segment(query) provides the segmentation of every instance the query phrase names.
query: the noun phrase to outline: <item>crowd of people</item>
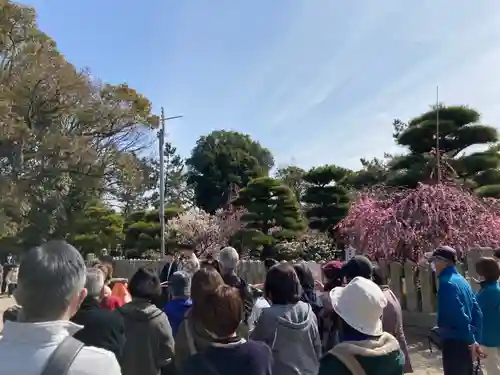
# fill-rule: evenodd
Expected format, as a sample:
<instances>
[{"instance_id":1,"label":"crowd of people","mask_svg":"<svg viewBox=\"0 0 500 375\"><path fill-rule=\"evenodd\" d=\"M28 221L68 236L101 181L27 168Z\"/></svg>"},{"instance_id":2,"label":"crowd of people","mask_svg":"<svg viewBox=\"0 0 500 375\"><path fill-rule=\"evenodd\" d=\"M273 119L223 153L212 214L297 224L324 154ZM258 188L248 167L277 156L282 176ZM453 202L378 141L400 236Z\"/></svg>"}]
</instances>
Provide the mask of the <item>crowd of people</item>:
<instances>
[{"instance_id":1,"label":"crowd of people","mask_svg":"<svg viewBox=\"0 0 500 375\"><path fill-rule=\"evenodd\" d=\"M123 288L119 298L114 291L117 285L111 285L112 265L101 262L88 269L76 248L62 241L51 241L27 252L21 262L15 296L19 306L6 312L3 335L0 341L0 374L102 375L199 375L272 375L393 375L413 372L403 328L401 304L389 286L384 272L365 257L358 255L346 262L330 261L323 266L324 284L316 279L305 263L287 264L268 259L264 262L267 271L262 291L256 289L236 274L239 257L237 251L229 246L220 250L217 259L209 257L199 262L192 248L182 248L180 257L169 257L160 274L141 267ZM489 375L498 374L500 359L500 311L499 262L492 258L481 258L476 267L482 288L475 296L469 284L456 270L457 254L452 248L441 247L426 255L439 278L437 335L443 354L444 375L474 374L476 360L481 359Z\"/></svg>"}]
</instances>

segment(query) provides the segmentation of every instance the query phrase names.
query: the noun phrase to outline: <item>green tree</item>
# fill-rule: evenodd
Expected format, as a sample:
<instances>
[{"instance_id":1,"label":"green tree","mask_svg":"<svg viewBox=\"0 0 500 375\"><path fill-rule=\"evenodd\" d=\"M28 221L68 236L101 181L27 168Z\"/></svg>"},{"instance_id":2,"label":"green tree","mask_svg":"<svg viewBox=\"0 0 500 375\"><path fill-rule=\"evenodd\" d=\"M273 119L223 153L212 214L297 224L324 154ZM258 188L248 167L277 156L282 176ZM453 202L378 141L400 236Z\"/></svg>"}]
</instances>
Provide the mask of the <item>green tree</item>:
<instances>
[{"instance_id":1,"label":"green tree","mask_svg":"<svg viewBox=\"0 0 500 375\"><path fill-rule=\"evenodd\" d=\"M473 146L492 144L498 140L497 131L494 127L480 124L480 114L474 109L464 106L446 106L440 105L405 123L400 120L394 120L394 137L398 145L407 148L408 153L393 158L389 165L391 172L387 182L391 185L415 187L418 182L422 182L430 178L435 164L435 158L433 154L436 146L436 125L439 109L439 148L442 155L442 161L452 169L455 176L459 181L469 184L473 187L478 187L485 183L500 183L499 179L481 178L487 176L492 178L500 163L500 158L498 152L492 150L480 151L467 154L466 151ZM432 176L436 177L437 173Z\"/></svg>"},{"instance_id":2,"label":"green tree","mask_svg":"<svg viewBox=\"0 0 500 375\"><path fill-rule=\"evenodd\" d=\"M166 142L165 145L164 161L165 177L165 204L170 206L189 207L193 205L193 191L192 187L188 185L188 176L185 165L185 161L178 153L176 147L173 146L171 142ZM151 196L150 200L155 207L159 207L159 190L158 185L155 193ZM157 176L159 176L159 162L157 161L153 164L157 172Z\"/></svg>"},{"instance_id":3,"label":"green tree","mask_svg":"<svg viewBox=\"0 0 500 375\"><path fill-rule=\"evenodd\" d=\"M244 188L239 193L239 197L233 201L234 205L245 208L248 212L242 216L241 220L246 224L242 234L247 234L243 242L247 242L251 241L253 246L257 246L262 245L264 248L262 256L265 257L273 255L273 247L278 241L287 240L292 240L302 232L306 227L299 205L295 196L291 189L277 180L269 177L261 177L253 180Z\"/></svg>"},{"instance_id":4,"label":"green tree","mask_svg":"<svg viewBox=\"0 0 500 375\"><path fill-rule=\"evenodd\" d=\"M360 160L362 167L360 170L350 172L344 177L343 183L357 190L368 188L377 185L385 183L388 177L389 169L387 164L393 156L386 154L383 159L375 158L370 160L362 158Z\"/></svg>"},{"instance_id":5,"label":"green tree","mask_svg":"<svg viewBox=\"0 0 500 375\"><path fill-rule=\"evenodd\" d=\"M157 186L159 177L159 171L156 167L157 161L148 157L140 157L131 152L121 157L121 167L116 174L116 178L112 186L113 190L109 197L117 201L124 216L127 216L133 212L149 208L150 202L148 195L153 195Z\"/></svg>"},{"instance_id":6,"label":"green tree","mask_svg":"<svg viewBox=\"0 0 500 375\"><path fill-rule=\"evenodd\" d=\"M347 169L332 165L325 165L325 166L313 168L304 176L304 180L310 183L302 200L306 203L306 215L309 220L309 228L333 235L333 228L338 222L344 218L348 211L350 201L348 191L343 184L343 180L349 173Z\"/></svg>"},{"instance_id":7,"label":"green tree","mask_svg":"<svg viewBox=\"0 0 500 375\"><path fill-rule=\"evenodd\" d=\"M73 233L69 236L68 240L84 254L93 253L99 256L102 249L114 250L123 242L123 227L124 221L121 214L105 207L101 204L90 204L81 212L80 219L77 221L72 229Z\"/></svg>"},{"instance_id":8,"label":"green tree","mask_svg":"<svg viewBox=\"0 0 500 375\"><path fill-rule=\"evenodd\" d=\"M103 84L94 79L85 71L77 71L57 49L54 41L37 28L33 9L5 0L0 3L0 124L0 223L4 241L26 248L49 238L64 236L69 222L74 222L87 202L98 198L116 200L119 187L128 181L122 177L134 175L138 165L129 162L142 149L148 146L146 130L158 126L157 116L152 115L150 101L125 84L115 85Z\"/></svg>"},{"instance_id":9,"label":"green tree","mask_svg":"<svg viewBox=\"0 0 500 375\"><path fill-rule=\"evenodd\" d=\"M138 258L140 257L149 250L160 250L161 228L159 214L159 210L144 210L132 213L125 219L124 228L125 237L123 247L127 256L133 258ZM166 207L164 217L168 226L168 221L182 212L182 208L176 207Z\"/></svg>"},{"instance_id":10,"label":"green tree","mask_svg":"<svg viewBox=\"0 0 500 375\"><path fill-rule=\"evenodd\" d=\"M252 140L249 135L243 134L238 132L221 130L213 132L206 136L200 137L189 158L186 162L188 169L188 182L194 189L196 205L209 213L213 213L217 210L226 206L234 196L235 190L245 187L252 178L267 176L274 163L271 153L257 142Z\"/></svg>"},{"instance_id":11,"label":"green tree","mask_svg":"<svg viewBox=\"0 0 500 375\"><path fill-rule=\"evenodd\" d=\"M306 184L303 178L306 172L301 168L296 166L290 165L282 168L278 168L275 174L275 178L292 189L298 201L301 202L304 192L305 194Z\"/></svg>"}]
</instances>

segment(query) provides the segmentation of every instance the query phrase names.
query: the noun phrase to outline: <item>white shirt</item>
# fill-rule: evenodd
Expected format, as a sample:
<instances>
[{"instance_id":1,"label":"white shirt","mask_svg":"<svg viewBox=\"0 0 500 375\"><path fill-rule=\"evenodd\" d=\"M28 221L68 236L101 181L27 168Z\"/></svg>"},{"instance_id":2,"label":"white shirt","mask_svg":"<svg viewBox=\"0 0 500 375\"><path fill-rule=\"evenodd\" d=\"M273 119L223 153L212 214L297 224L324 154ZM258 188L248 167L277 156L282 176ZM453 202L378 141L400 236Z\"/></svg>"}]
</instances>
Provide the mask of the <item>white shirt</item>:
<instances>
[{"instance_id":1,"label":"white shirt","mask_svg":"<svg viewBox=\"0 0 500 375\"><path fill-rule=\"evenodd\" d=\"M25 375L40 375L49 357L59 344L69 335L73 334L83 327L68 321L58 321L38 323L26 323L6 321L0 339L0 375L10 375L14 374ZM85 346L78 354L69 370L67 375L121 375L121 369L113 353L103 349Z\"/></svg>"},{"instance_id":2,"label":"white shirt","mask_svg":"<svg viewBox=\"0 0 500 375\"><path fill-rule=\"evenodd\" d=\"M250 331L254 330L255 325L259 318L262 311L262 309L270 307L270 305L268 301L263 297L259 297L256 301L253 307L250 315L247 321L248 326Z\"/></svg>"}]
</instances>

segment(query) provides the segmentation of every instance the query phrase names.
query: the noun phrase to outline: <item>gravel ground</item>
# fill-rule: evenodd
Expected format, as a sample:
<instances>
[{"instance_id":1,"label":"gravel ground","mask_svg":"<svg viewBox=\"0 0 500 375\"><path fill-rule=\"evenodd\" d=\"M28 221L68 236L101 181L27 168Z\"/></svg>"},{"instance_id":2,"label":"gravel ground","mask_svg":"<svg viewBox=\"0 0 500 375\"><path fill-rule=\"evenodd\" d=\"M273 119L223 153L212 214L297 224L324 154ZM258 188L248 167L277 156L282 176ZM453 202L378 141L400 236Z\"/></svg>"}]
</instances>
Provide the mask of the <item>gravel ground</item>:
<instances>
[{"instance_id":1,"label":"gravel ground","mask_svg":"<svg viewBox=\"0 0 500 375\"><path fill-rule=\"evenodd\" d=\"M407 338L409 346L409 350L415 375L437 375L443 373L441 362L441 356L439 351L433 348L433 353L429 351L427 340L426 338L418 335L411 332L407 332Z\"/></svg>"},{"instance_id":2,"label":"gravel ground","mask_svg":"<svg viewBox=\"0 0 500 375\"><path fill-rule=\"evenodd\" d=\"M440 353L435 350L432 354L429 350L425 337L420 336L407 331L407 338L409 342L409 350L415 372L414 375L435 375L442 374L441 360ZM0 296L0 315L7 307L14 305L14 300L6 296ZM0 331L2 328L2 321L0 318Z\"/></svg>"}]
</instances>

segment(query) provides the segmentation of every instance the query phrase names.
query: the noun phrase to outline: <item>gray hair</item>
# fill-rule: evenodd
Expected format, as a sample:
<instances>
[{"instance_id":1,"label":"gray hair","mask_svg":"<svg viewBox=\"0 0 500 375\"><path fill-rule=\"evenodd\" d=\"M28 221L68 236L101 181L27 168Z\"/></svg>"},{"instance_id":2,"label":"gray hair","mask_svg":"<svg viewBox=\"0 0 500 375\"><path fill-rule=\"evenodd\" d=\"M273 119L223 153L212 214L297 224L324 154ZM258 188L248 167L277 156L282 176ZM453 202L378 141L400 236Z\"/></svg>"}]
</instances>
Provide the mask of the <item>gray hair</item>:
<instances>
[{"instance_id":1,"label":"gray hair","mask_svg":"<svg viewBox=\"0 0 500 375\"><path fill-rule=\"evenodd\" d=\"M18 285L15 295L17 301L23 308L23 315L26 320L35 321L51 321L61 319L67 311L75 297L82 291L85 285L86 273L86 268L83 257L74 247L64 241L54 240L28 251L24 256L20 265L18 280Z\"/></svg>"},{"instance_id":2,"label":"gray hair","mask_svg":"<svg viewBox=\"0 0 500 375\"><path fill-rule=\"evenodd\" d=\"M96 298L100 296L105 283L104 277L104 273L100 269L96 268L87 268L86 274L86 278L85 287L87 290L87 295L90 297Z\"/></svg>"},{"instance_id":3,"label":"gray hair","mask_svg":"<svg viewBox=\"0 0 500 375\"><path fill-rule=\"evenodd\" d=\"M225 247L220 251L218 259L220 264L222 268L222 272L225 274L230 273L235 270L239 262L239 255L237 251L232 247Z\"/></svg>"}]
</instances>

